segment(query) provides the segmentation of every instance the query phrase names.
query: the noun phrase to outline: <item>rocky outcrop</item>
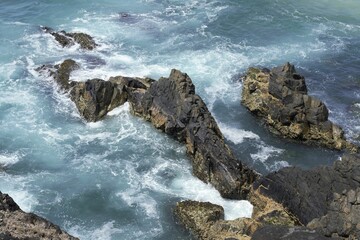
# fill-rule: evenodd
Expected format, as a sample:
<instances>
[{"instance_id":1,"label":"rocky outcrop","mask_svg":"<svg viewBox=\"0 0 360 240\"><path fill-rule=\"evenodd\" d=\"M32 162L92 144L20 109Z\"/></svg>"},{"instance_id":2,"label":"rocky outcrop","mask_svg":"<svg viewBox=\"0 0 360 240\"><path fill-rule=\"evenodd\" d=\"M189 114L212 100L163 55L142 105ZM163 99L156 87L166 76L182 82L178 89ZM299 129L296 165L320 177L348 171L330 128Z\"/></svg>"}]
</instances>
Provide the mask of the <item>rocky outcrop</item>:
<instances>
[{"instance_id":1,"label":"rocky outcrop","mask_svg":"<svg viewBox=\"0 0 360 240\"><path fill-rule=\"evenodd\" d=\"M92 50L98 46L90 35L83 33L78 32L72 33L68 33L64 31L61 31L57 32L52 29L48 27L41 27L44 32L47 33L51 34L59 44L63 47L68 47L72 46L76 43L79 44L82 49L91 50Z\"/></svg>"},{"instance_id":2,"label":"rocky outcrop","mask_svg":"<svg viewBox=\"0 0 360 240\"><path fill-rule=\"evenodd\" d=\"M53 77L60 87L69 93L70 97L75 103L82 117L89 121L97 121L105 116L111 110L127 101L130 103L132 113L149 121L157 128L178 140L186 143L187 152L192 159L193 171L194 175L205 182L210 183L220 192L223 197L237 199L245 199L250 190L252 184L258 175L238 161L225 143L224 138L214 119L200 96L195 94L195 86L187 75L177 70L172 70L169 78L161 78L157 81L147 78L132 78L120 76L110 78L108 82L100 79L94 79L81 82L69 81L70 73L79 66L72 60L65 60L62 64L53 66L43 66L37 69L41 72L46 72Z\"/></svg>"},{"instance_id":3,"label":"rocky outcrop","mask_svg":"<svg viewBox=\"0 0 360 240\"><path fill-rule=\"evenodd\" d=\"M337 193L334 193L333 201L330 204L328 212L325 216L313 220L308 224L308 228L315 229L320 232L325 236L330 237L336 237L340 239L349 239L351 240L360 239L360 188L356 188L358 189L345 191L341 194Z\"/></svg>"},{"instance_id":4,"label":"rocky outcrop","mask_svg":"<svg viewBox=\"0 0 360 240\"><path fill-rule=\"evenodd\" d=\"M351 152L357 152L359 148L345 139L343 130L337 125L328 120L328 116L329 112L324 103L314 97L308 95L307 88L304 77L296 73L294 66L288 63L283 66L274 68L272 70L255 68L249 68L243 82L242 99L242 104L255 114L263 119L271 131L284 137L321 145L333 149L341 150L345 149Z\"/></svg>"},{"instance_id":5,"label":"rocky outcrop","mask_svg":"<svg viewBox=\"0 0 360 240\"><path fill-rule=\"evenodd\" d=\"M137 92L129 96L129 101L133 113L149 121L157 128L172 136L181 142L185 142L188 155L192 158L193 174L203 181L212 184L220 193L223 197L237 199L245 199L250 190L251 184L256 179L257 174L243 165L240 161L236 159L231 151L224 141L224 138L214 119L201 98L195 92L195 87L188 75L177 70L173 69L168 78L161 78L157 81L152 83L147 91Z\"/></svg>"},{"instance_id":6,"label":"rocky outcrop","mask_svg":"<svg viewBox=\"0 0 360 240\"><path fill-rule=\"evenodd\" d=\"M220 236L230 236L235 239L242 239L246 236L256 240L267 239L326 239L330 237L336 239L346 239L351 240L360 239L360 155L345 155L332 166L324 166L311 170L305 170L295 167L289 167L259 178L253 185L253 189L248 195L248 199L254 206L252 219L238 219L226 222L218 213L215 218L209 217L217 208L212 205L187 201L177 204L175 212L182 223L193 232L198 239L225 239Z\"/></svg>"},{"instance_id":7,"label":"rocky outcrop","mask_svg":"<svg viewBox=\"0 0 360 240\"><path fill-rule=\"evenodd\" d=\"M301 223L313 229L321 230L326 236L330 236L334 234L341 236L358 236L359 220L357 216L358 206L357 198L360 185L360 156L356 155L344 155L342 159L335 162L333 166L325 166L310 170L304 170L294 167L285 168L261 178L254 184L255 189L279 203L285 207L299 219Z\"/></svg>"},{"instance_id":8,"label":"rocky outcrop","mask_svg":"<svg viewBox=\"0 0 360 240\"><path fill-rule=\"evenodd\" d=\"M23 212L20 208L9 195L0 192L0 239L48 239L71 240L76 240L77 238L71 236L57 226L43 218L31 213L27 213Z\"/></svg>"},{"instance_id":9,"label":"rocky outcrop","mask_svg":"<svg viewBox=\"0 0 360 240\"><path fill-rule=\"evenodd\" d=\"M224 220L224 211L222 207L217 205L206 202L186 201L177 203L175 210L175 214L182 224L193 233L196 238L206 240L211 239L218 240L222 239L226 240L236 240L251 239L251 236L260 228L268 225L293 227L296 223L295 219L287 213L281 205L266 197L262 196L257 198L255 204L261 203L253 213L252 218L241 218L233 220ZM258 192L254 196L259 197Z\"/></svg>"}]
</instances>

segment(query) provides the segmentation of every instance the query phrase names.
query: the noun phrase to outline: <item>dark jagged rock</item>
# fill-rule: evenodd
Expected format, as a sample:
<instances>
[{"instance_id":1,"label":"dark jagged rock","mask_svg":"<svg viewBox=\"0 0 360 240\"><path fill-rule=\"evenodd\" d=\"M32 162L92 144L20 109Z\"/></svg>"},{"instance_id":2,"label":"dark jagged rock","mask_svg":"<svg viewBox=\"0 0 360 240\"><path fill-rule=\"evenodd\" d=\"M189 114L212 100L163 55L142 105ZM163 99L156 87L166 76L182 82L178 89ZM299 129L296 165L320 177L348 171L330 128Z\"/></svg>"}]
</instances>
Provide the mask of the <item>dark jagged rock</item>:
<instances>
[{"instance_id":1,"label":"dark jagged rock","mask_svg":"<svg viewBox=\"0 0 360 240\"><path fill-rule=\"evenodd\" d=\"M258 175L236 159L230 149L224 142L224 138L214 119L201 98L195 94L195 87L189 77L177 70L172 70L169 78L161 78L157 81L147 78L132 78L119 76L111 78L107 81L99 79L94 79L83 82L69 82L70 73L76 66L72 60L66 60L52 71L50 73L63 89L69 90L71 98L75 103L81 115L88 121L96 121L105 116L107 112L127 101L130 103L132 113L149 121L157 128L172 136L181 142L186 142L187 152L192 159L193 172L197 177L205 182L213 184L224 198L245 199L250 190L251 185ZM43 66L39 70L52 69L47 66Z\"/></svg>"},{"instance_id":2,"label":"dark jagged rock","mask_svg":"<svg viewBox=\"0 0 360 240\"><path fill-rule=\"evenodd\" d=\"M129 102L132 108L132 112L136 115L140 116L149 121L157 128L172 136L182 142L186 142L187 152L192 159L193 171L194 175L203 181L211 183L221 194L224 198L245 199L250 190L251 185L258 175L243 165L236 159L231 151L224 141L224 138L217 125L214 119L201 98L195 94L195 87L188 75L173 69L170 74L169 78L161 78L157 81L152 83L147 91L137 92L129 97Z\"/></svg>"},{"instance_id":3,"label":"dark jagged rock","mask_svg":"<svg viewBox=\"0 0 360 240\"><path fill-rule=\"evenodd\" d=\"M0 211L8 211L12 212L15 211L20 210L20 208L11 197L7 194L2 194L0 191Z\"/></svg>"},{"instance_id":4,"label":"dark jagged rock","mask_svg":"<svg viewBox=\"0 0 360 240\"><path fill-rule=\"evenodd\" d=\"M88 121L95 122L104 117L108 112L121 105L125 103L127 99L126 94L123 90L116 85L109 81L105 81L100 79L92 79L85 82L72 82L73 86L70 91L70 96L71 100L75 103L80 114Z\"/></svg>"},{"instance_id":5,"label":"dark jagged rock","mask_svg":"<svg viewBox=\"0 0 360 240\"><path fill-rule=\"evenodd\" d=\"M315 219L311 221L308 225L309 228L317 230L327 237L337 237L343 239L360 239L360 188L356 188L358 189L345 191L341 194L335 193L332 201L329 207L328 214L320 218Z\"/></svg>"},{"instance_id":6,"label":"dark jagged rock","mask_svg":"<svg viewBox=\"0 0 360 240\"><path fill-rule=\"evenodd\" d=\"M329 112L324 103L314 97L307 95L307 89L304 77L296 73L294 66L288 63L283 66L274 68L271 71L267 69L249 68L243 82L242 99L242 104L246 107L253 113L263 118L265 122L269 127L271 131L284 137L321 145L333 149L341 150L346 149L352 152L357 152L359 148L345 139L343 130L340 127L328 120L328 116Z\"/></svg>"},{"instance_id":7,"label":"dark jagged rock","mask_svg":"<svg viewBox=\"0 0 360 240\"><path fill-rule=\"evenodd\" d=\"M48 27L42 27L42 30L46 33L48 33L52 35L59 44L63 47L69 47L77 43L79 44L81 48L89 50L93 50L96 46L98 46L90 35L83 33L77 33L79 32L73 33L68 33L64 31L61 31L57 32L52 29Z\"/></svg>"},{"instance_id":8,"label":"dark jagged rock","mask_svg":"<svg viewBox=\"0 0 360 240\"><path fill-rule=\"evenodd\" d=\"M20 239L48 239L71 240L76 240L77 238L73 237L62 230L57 226L43 218L31 213L26 213L22 211L9 195L0 192L0 239L7 239L11 240Z\"/></svg>"},{"instance_id":9,"label":"dark jagged rock","mask_svg":"<svg viewBox=\"0 0 360 240\"><path fill-rule=\"evenodd\" d=\"M259 189L262 194L270 197L284 206L297 217L305 225L315 218L319 218L325 215L331 210L330 206L334 200L334 194L341 194L346 191L360 187L360 157L356 155L344 155L342 159L335 162L333 166L324 166L311 170L305 170L295 167L285 168L261 178L254 184L255 189Z\"/></svg>"},{"instance_id":10,"label":"dark jagged rock","mask_svg":"<svg viewBox=\"0 0 360 240\"><path fill-rule=\"evenodd\" d=\"M268 225L258 229L253 235L251 239L254 240L309 240L326 240L329 239L321 235L315 231L304 227L291 227L272 225Z\"/></svg>"}]
</instances>

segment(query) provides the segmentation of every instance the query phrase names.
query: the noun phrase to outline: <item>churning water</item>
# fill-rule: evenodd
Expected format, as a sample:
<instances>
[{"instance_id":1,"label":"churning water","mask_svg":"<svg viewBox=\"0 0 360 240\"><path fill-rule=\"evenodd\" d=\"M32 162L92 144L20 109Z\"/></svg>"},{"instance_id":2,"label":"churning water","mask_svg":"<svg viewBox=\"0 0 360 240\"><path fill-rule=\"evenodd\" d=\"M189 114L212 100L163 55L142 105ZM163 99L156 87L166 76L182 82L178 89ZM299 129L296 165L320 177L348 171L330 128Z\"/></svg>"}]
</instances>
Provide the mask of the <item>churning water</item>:
<instances>
[{"instance_id":1,"label":"churning water","mask_svg":"<svg viewBox=\"0 0 360 240\"><path fill-rule=\"evenodd\" d=\"M252 207L247 201L230 201L222 199L216 190L192 176L190 163L185 153L185 147L152 127L149 123L131 115L127 104L114 110L102 122L86 123L79 116L74 105L65 94L59 93L51 80L38 76L34 69L43 64L60 62L69 57L81 63L82 69L75 72L70 78L81 81L97 77L105 79L117 75L158 77L167 76L173 67L189 74L196 86L197 93L202 97L215 117L230 146L240 160L260 172L266 173L291 164L307 168L322 164L331 164L341 153L290 142L271 135L240 103L241 83L238 79L249 66L271 67L291 61L306 78L310 94L321 98L329 107L331 120L343 126L349 139L360 142L360 3L356 0L300 0L294 1L276 0L272 1L260 0L131 0L122 1L110 0L65 0L61 1L31 0L1 0L0 7L0 163L5 170L0 173L0 190L10 194L24 210L35 212L59 225L70 233L83 239L192 239L186 230L177 225L171 211L177 201L187 199L210 201L224 206L227 220L251 215ZM83 51L77 46L62 49L52 37L42 32L39 26L49 26L56 30L79 31L92 35L100 46L94 51Z\"/></svg>"}]
</instances>

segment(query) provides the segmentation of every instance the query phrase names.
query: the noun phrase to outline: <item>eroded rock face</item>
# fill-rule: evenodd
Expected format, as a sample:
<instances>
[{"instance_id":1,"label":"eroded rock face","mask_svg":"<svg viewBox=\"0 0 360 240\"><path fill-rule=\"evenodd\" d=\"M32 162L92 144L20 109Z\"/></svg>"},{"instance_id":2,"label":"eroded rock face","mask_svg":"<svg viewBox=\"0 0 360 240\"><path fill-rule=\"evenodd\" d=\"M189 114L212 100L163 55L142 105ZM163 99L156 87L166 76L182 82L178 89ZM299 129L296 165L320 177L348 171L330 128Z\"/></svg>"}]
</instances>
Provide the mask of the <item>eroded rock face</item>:
<instances>
[{"instance_id":1,"label":"eroded rock face","mask_svg":"<svg viewBox=\"0 0 360 240\"><path fill-rule=\"evenodd\" d=\"M246 107L253 113L261 117L269 127L271 131L284 137L321 145L333 149L341 150L345 149L355 153L359 150L357 146L345 140L343 129L327 119L329 112L324 103L314 97L307 95L307 89L304 77L296 73L294 66L288 63L283 66L274 68L271 71L267 69L249 68L243 82L242 99L242 104Z\"/></svg>"},{"instance_id":2,"label":"eroded rock face","mask_svg":"<svg viewBox=\"0 0 360 240\"><path fill-rule=\"evenodd\" d=\"M9 195L0 192L0 239L49 239L70 240L74 240L78 239L68 234L57 226L43 218L31 213L26 213L22 211Z\"/></svg>"},{"instance_id":3,"label":"eroded rock face","mask_svg":"<svg viewBox=\"0 0 360 240\"><path fill-rule=\"evenodd\" d=\"M308 224L308 228L315 229L320 232L325 236L330 237L337 237L341 239L352 239L350 240L360 239L360 188L356 188L358 189L345 191L341 194L337 193L334 193L333 201L330 204L328 212L325 216L313 220Z\"/></svg>"},{"instance_id":4,"label":"eroded rock face","mask_svg":"<svg viewBox=\"0 0 360 240\"><path fill-rule=\"evenodd\" d=\"M253 186L263 194L268 196L284 206L291 212L305 225L316 218L320 218L328 213L332 209L331 205L344 191L348 191L356 189L360 187L360 157L357 155L344 155L341 160L335 162L333 166L324 166L311 170L304 170L294 167L285 168L261 178ZM337 218L340 218L341 215L338 211Z\"/></svg>"},{"instance_id":5,"label":"eroded rock face","mask_svg":"<svg viewBox=\"0 0 360 240\"><path fill-rule=\"evenodd\" d=\"M57 32L52 29L48 27L42 27L42 30L46 33L48 33L52 35L59 44L63 47L68 47L72 46L76 43L78 43L82 49L91 50L92 50L98 46L90 35L83 33L68 33L64 31L61 31Z\"/></svg>"},{"instance_id":6,"label":"eroded rock face","mask_svg":"<svg viewBox=\"0 0 360 240\"><path fill-rule=\"evenodd\" d=\"M181 142L186 142L187 153L191 156L194 175L203 181L211 183L221 194L223 197L237 199L245 199L250 190L251 184L256 179L257 174L243 165L234 156L229 147L225 144L223 136L214 119L201 98L195 92L195 87L188 75L177 70L173 69L170 74L169 78L161 78L157 81L152 83L147 91L137 92L131 95L128 99L134 114L140 116L149 121L157 128L172 136Z\"/></svg>"}]
</instances>

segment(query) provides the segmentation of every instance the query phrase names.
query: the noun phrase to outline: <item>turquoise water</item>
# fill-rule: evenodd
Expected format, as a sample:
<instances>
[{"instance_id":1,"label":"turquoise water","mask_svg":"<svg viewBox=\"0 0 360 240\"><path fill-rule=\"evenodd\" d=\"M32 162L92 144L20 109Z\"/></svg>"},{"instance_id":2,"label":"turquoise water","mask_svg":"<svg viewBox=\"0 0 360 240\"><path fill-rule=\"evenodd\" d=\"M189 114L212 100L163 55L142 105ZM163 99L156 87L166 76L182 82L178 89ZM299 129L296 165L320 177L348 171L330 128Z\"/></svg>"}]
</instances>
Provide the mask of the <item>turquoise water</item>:
<instances>
[{"instance_id":1,"label":"turquoise water","mask_svg":"<svg viewBox=\"0 0 360 240\"><path fill-rule=\"evenodd\" d=\"M228 219L250 215L252 210L248 202L224 201L211 186L204 184L191 175L191 167L183 146L156 130L149 124L129 114L127 104L119 108L99 123L85 123L79 116L73 103L63 94L59 93L51 80L37 75L34 68L46 63L56 64L69 57L81 63L82 68L71 75L74 81L98 77L105 79L117 75L160 77L167 76L173 67L189 74L196 86L197 92L201 95L216 118L222 131L238 158L260 172L265 173L291 164L306 168L322 164L331 164L341 153L293 143L273 136L251 115L240 105L241 83L237 79L250 66L272 67L289 61L295 64L299 72L306 77L310 93L324 100L330 110L330 119L343 126L349 139L360 142L360 3L354 0L286 1L282 0L272 1L259 0L247 1L190 0L174 1L147 0L121 1L110 0L104 1L59 1L1 0L0 8L0 163L5 169L0 175L0 190L11 194L24 210L34 212L51 220L72 234L83 239L192 239L188 232L178 225L172 215L172 209L177 201L187 199L210 201L223 205ZM83 51L76 46L63 49L52 38L41 31L39 26L49 26L57 30L80 31L91 34L101 46L93 52Z\"/></svg>"}]
</instances>

